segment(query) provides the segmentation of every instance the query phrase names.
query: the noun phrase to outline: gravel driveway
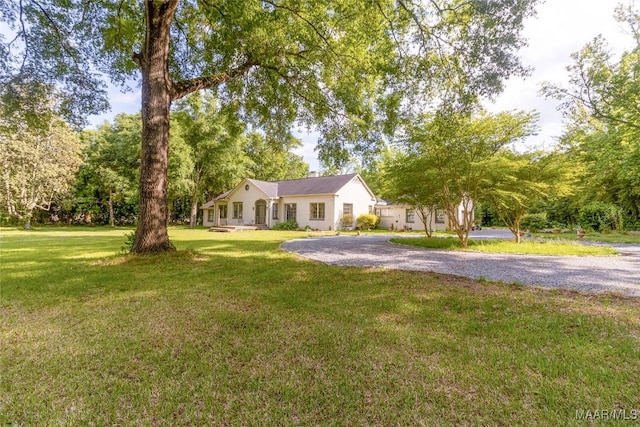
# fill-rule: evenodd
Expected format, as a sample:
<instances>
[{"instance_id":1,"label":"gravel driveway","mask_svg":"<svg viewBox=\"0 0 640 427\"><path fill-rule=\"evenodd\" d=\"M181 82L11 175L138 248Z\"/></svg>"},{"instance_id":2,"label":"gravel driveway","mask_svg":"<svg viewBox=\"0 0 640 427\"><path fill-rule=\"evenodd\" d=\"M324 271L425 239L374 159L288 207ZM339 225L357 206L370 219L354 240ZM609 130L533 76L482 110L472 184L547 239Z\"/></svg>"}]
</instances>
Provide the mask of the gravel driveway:
<instances>
[{"instance_id":1,"label":"gravel driveway","mask_svg":"<svg viewBox=\"0 0 640 427\"><path fill-rule=\"evenodd\" d=\"M393 244L388 241L391 236L377 235L367 236L338 236L298 239L282 243L281 248L310 259L333 265L377 267L408 270L426 271L521 284L549 288L562 288L591 293L613 292L630 296L640 297L640 245L614 245L622 255L605 257L595 256L580 257L576 256L550 256L440 251Z\"/></svg>"}]
</instances>

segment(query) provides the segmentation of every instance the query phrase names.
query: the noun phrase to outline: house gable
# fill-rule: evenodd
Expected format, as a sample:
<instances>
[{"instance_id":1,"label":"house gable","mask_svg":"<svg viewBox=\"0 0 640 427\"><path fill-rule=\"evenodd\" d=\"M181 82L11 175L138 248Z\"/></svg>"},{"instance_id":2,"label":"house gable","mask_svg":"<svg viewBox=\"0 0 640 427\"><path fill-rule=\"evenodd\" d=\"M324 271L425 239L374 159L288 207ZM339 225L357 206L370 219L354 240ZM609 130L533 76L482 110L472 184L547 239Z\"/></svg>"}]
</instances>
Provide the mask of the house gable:
<instances>
[{"instance_id":1,"label":"house gable","mask_svg":"<svg viewBox=\"0 0 640 427\"><path fill-rule=\"evenodd\" d=\"M261 181L245 178L239 184L226 194L226 198L225 196L224 199L229 200L234 199L239 197L244 199L244 196L238 196L244 194L244 192L251 191L252 193L256 191L260 193L261 197L259 198L273 198L278 196L270 195L272 188L271 182Z\"/></svg>"}]
</instances>

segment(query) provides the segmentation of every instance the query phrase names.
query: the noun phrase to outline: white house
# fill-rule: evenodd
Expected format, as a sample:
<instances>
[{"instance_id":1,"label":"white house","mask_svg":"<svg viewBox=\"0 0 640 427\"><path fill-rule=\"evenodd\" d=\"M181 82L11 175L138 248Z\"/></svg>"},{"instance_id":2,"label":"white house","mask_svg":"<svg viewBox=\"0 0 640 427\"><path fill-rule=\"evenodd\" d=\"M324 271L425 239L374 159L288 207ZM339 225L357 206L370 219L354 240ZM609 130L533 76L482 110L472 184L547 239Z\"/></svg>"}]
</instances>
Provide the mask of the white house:
<instances>
[{"instance_id":1,"label":"white house","mask_svg":"<svg viewBox=\"0 0 640 427\"><path fill-rule=\"evenodd\" d=\"M333 230L340 229L343 215L351 214L355 220L359 215L374 212L376 197L358 174L328 176L270 182L251 179L245 179L233 189L217 197L203 205L204 215L203 226L234 226L247 225L263 227L272 227L280 222L293 220L302 228L308 227L320 230Z\"/></svg>"},{"instance_id":2,"label":"white house","mask_svg":"<svg viewBox=\"0 0 640 427\"><path fill-rule=\"evenodd\" d=\"M376 205L375 212L380 218L379 228L385 229L404 230L425 230L425 225L421 219L418 212L411 206L404 204L388 204L383 201L379 201ZM451 228L445 210L438 209L431 215L429 224L430 230L437 231L443 231ZM462 223L464 213L462 203L458 205L457 214L458 223ZM472 204L469 208L473 208Z\"/></svg>"}]
</instances>

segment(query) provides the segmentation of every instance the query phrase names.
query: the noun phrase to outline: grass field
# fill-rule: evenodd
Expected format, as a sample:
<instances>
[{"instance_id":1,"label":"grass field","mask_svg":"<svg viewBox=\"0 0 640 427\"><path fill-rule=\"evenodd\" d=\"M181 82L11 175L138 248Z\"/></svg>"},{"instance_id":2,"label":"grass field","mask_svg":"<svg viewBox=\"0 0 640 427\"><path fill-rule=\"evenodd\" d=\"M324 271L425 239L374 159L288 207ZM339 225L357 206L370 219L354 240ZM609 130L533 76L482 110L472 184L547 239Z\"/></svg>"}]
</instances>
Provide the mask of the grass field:
<instances>
[{"instance_id":1,"label":"grass field","mask_svg":"<svg viewBox=\"0 0 640 427\"><path fill-rule=\"evenodd\" d=\"M440 237L434 237L430 238L424 237L395 237L390 240L395 243L434 249L494 253L534 254L541 255L554 255L563 256L567 255L584 256L598 256L617 255L618 251L608 246L587 246L572 240L545 240L541 241L529 240L524 240L520 243L510 240L476 240L470 239L466 248L461 248L459 238L453 237L444 238Z\"/></svg>"},{"instance_id":2,"label":"grass field","mask_svg":"<svg viewBox=\"0 0 640 427\"><path fill-rule=\"evenodd\" d=\"M205 230L170 229L179 252L155 257L115 257L130 230L99 228L48 228L31 231L0 229L1 298L0 303L0 425L554 425L585 425L576 416L577 411L640 410L640 300L609 295L590 296L483 282L433 274L328 266L300 259L277 248L282 241L309 233L277 232L210 233Z\"/></svg>"},{"instance_id":3,"label":"grass field","mask_svg":"<svg viewBox=\"0 0 640 427\"><path fill-rule=\"evenodd\" d=\"M608 243L623 243L640 244L640 235L634 232L620 233L612 232L610 233L588 232L586 234L582 239L578 239L576 233L571 232L569 233L534 233L535 236L547 239L574 240L587 240Z\"/></svg>"}]
</instances>

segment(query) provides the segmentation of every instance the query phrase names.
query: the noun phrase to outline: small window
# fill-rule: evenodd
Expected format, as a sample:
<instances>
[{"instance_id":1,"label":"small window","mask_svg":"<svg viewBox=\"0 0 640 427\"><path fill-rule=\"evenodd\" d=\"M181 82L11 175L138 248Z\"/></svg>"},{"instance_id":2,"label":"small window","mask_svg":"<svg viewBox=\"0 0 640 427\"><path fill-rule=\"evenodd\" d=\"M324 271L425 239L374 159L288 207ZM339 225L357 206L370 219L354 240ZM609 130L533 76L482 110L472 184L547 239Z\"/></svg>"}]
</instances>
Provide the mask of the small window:
<instances>
[{"instance_id":1,"label":"small window","mask_svg":"<svg viewBox=\"0 0 640 427\"><path fill-rule=\"evenodd\" d=\"M213 222L214 220L214 212L216 212L212 209L208 209L207 212L207 221L209 222Z\"/></svg>"},{"instance_id":2,"label":"small window","mask_svg":"<svg viewBox=\"0 0 640 427\"><path fill-rule=\"evenodd\" d=\"M325 203L311 203L310 206L310 220L324 220L325 218Z\"/></svg>"},{"instance_id":3,"label":"small window","mask_svg":"<svg viewBox=\"0 0 640 427\"><path fill-rule=\"evenodd\" d=\"M278 220L278 204L276 203L275 202L272 206L272 219Z\"/></svg>"},{"instance_id":4,"label":"small window","mask_svg":"<svg viewBox=\"0 0 640 427\"><path fill-rule=\"evenodd\" d=\"M435 219L435 223L445 224L445 212L442 210L437 210L436 212Z\"/></svg>"},{"instance_id":5,"label":"small window","mask_svg":"<svg viewBox=\"0 0 640 427\"><path fill-rule=\"evenodd\" d=\"M297 207L298 206L294 203L290 204L285 204L285 221L296 221Z\"/></svg>"},{"instance_id":6,"label":"small window","mask_svg":"<svg viewBox=\"0 0 640 427\"><path fill-rule=\"evenodd\" d=\"M222 219L226 219L227 217L227 206L226 204L224 205L220 205L219 208L220 218Z\"/></svg>"},{"instance_id":7,"label":"small window","mask_svg":"<svg viewBox=\"0 0 640 427\"><path fill-rule=\"evenodd\" d=\"M349 204L345 203L344 205L343 203L343 215L353 215L353 204Z\"/></svg>"},{"instance_id":8,"label":"small window","mask_svg":"<svg viewBox=\"0 0 640 427\"><path fill-rule=\"evenodd\" d=\"M233 218L236 219L242 219L243 217L243 203L241 202L234 202L233 205Z\"/></svg>"},{"instance_id":9,"label":"small window","mask_svg":"<svg viewBox=\"0 0 640 427\"><path fill-rule=\"evenodd\" d=\"M414 223L415 221L415 210L413 209L407 209L406 212L406 223Z\"/></svg>"}]
</instances>

